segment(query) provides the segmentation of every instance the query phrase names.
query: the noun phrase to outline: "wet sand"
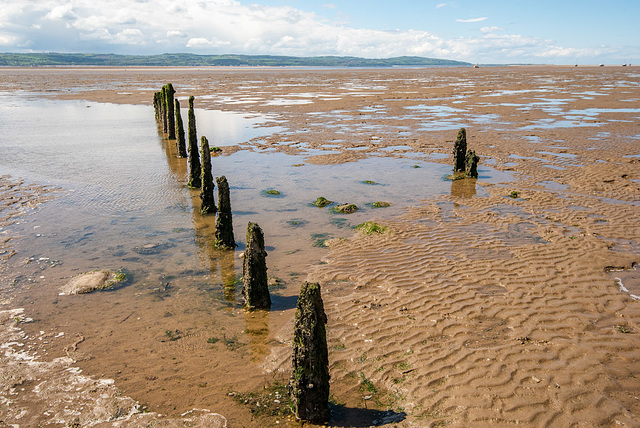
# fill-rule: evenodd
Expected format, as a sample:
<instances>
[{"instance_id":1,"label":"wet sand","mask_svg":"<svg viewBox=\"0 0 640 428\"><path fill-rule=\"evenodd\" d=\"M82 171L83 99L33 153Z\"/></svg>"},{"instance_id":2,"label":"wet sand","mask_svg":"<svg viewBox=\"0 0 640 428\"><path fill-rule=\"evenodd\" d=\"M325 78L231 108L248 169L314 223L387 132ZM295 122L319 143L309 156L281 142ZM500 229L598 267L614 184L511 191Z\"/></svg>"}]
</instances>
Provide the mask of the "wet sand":
<instances>
[{"instance_id":1,"label":"wet sand","mask_svg":"<svg viewBox=\"0 0 640 428\"><path fill-rule=\"evenodd\" d=\"M349 408L391 408L404 426L640 426L640 364L637 358L640 330L640 281L634 267L640 257L640 71L636 68L511 67L507 68L399 70L106 69L2 70L1 91L25 90L36 95L114 103L151 104L153 92L171 81L180 96L195 95L197 108L270 114L288 130L243 145L303 155L309 148L332 151L307 157L307 163L336 164L373 156L418 158L448 165L458 127L467 127L469 147L482 157L480 163L511 175L503 183L469 180L450 182L448 194L428 199L394 217L377 219L389 229L387 233L331 241L322 264L295 263L301 277L322 283L328 326L333 396ZM73 360L88 376L112 378L124 394L174 418L196 406L226 415L232 426L258 426L274 419L257 419L211 386L220 372L200 368L213 363L196 336L170 343L140 334L139 347L132 349L130 339L109 336L123 320L114 318L89 336L81 316L64 324L65 340L51 341L46 359L62 357L83 331L86 337L76 348ZM248 389L288 374L291 309L270 315L273 343L261 350L263 374L243 381L241 367L221 371ZM30 309L28 292L4 303L7 309L24 308L25 317L48 316L56 296L39 299ZM175 376L161 374L162 388L146 366L166 367L165 357L176 359ZM174 300L172 314L184 313L198 293ZM39 323L19 324L38 349ZM263 320L247 319L247 330L260 332ZM132 305L131 314L140 310L125 296L118 296L119 305ZM295 296L297 283L290 280L284 294ZM364 417L350 425L373 423ZM100 295L86 296L99 305ZM153 324L140 320L139 330ZM9 256L11 241L2 244Z\"/></svg>"}]
</instances>

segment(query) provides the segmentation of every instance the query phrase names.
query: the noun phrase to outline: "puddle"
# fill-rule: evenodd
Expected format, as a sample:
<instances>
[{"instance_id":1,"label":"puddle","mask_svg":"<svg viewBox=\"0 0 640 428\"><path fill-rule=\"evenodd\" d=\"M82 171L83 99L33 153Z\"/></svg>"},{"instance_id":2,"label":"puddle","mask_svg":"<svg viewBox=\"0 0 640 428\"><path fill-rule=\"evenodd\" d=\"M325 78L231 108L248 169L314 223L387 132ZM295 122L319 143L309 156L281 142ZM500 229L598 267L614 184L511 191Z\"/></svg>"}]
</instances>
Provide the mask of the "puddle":
<instances>
[{"instance_id":1,"label":"puddle","mask_svg":"<svg viewBox=\"0 0 640 428\"><path fill-rule=\"evenodd\" d=\"M534 184L542 186L550 190L561 191L567 190L571 186L562 184L552 181L541 181Z\"/></svg>"},{"instance_id":2,"label":"puddle","mask_svg":"<svg viewBox=\"0 0 640 428\"><path fill-rule=\"evenodd\" d=\"M629 270L618 270L609 272L609 274L614 280L619 288L620 292L628 294L633 300L640 300L640 271L637 264L634 264L633 268Z\"/></svg>"},{"instance_id":3,"label":"puddle","mask_svg":"<svg viewBox=\"0 0 640 428\"><path fill-rule=\"evenodd\" d=\"M544 151L537 151L537 153L542 154L559 157L559 158L572 159L577 158L578 156L574 154L568 153L560 153Z\"/></svg>"},{"instance_id":4,"label":"puddle","mask_svg":"<svg viewBox=\"0 0 640 428\"><path fill-rule=\"evenodd\" d=\"M518 128L521 130L526 130L524 131L539 129L550 129L565 128L588 127L596 127L601 125L597 123L587 122L582 122L571 120L557 120L549 118L534 120L531 124Z\"/></svg>"}]
</instances>

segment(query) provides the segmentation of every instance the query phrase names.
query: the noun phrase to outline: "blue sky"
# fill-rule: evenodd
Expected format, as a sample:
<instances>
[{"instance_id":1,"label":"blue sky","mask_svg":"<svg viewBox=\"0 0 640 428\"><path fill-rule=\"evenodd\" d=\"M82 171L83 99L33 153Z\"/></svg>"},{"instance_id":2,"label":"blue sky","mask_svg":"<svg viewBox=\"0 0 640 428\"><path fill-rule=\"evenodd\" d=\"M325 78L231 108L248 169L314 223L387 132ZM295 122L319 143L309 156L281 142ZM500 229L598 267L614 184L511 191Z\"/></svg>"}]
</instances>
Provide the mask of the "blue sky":
<instances>
[{"instance_id":1,"label":"blue sky","mask_svg":"<svg viewBox=\"0 0 640 428\"><path fill-rule=\"evenodd\" d=\"M479 63L615 64L640 62L640 0L539 0L519 1L466 0L444 1L398 0L392 1L370 0L327 1L303 0L0 0L0 52L41 52L45 51L137 54L152 54L168 52L189 52L203 54L235 53L307 56L324 55L348 55L374 58L409 55L453 59Z\"/></svg>"}]
</instances>

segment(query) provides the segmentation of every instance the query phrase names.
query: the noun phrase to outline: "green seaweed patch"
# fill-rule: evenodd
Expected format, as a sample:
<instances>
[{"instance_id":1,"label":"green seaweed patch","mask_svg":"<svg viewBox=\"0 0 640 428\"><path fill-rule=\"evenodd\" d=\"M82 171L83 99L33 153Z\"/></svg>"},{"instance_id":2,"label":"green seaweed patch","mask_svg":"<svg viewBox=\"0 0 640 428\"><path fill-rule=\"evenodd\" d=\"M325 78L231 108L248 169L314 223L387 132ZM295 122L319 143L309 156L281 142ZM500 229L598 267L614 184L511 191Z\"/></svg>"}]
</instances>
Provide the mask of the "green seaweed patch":
<instances>
[{"instance_id":1,"label":"green seaweed patch","mask_svg":"<svg viewBox=\"0 0 640 428\"><path fill-rule=\"evenodd\" d=\"M301 167L306 165L303 163L299 164L294 164L291 166L296 167Z\"/></svg>"},{"instance_id":2,"label":"green seaweed patch","mask_svg":"<svg viewBox=\"0 0 640 428\"><path fill-rule=\"evenodd\" d=\"M422 167L418 165L412 165L412 168L417 169Z\"/></svg>"},{"instance_id":3,"label":"green seaweed patch","mask_svg":"<svg viewBox=\"0 0 640 428\"><path fill-rule=\"evenodd\" d=\"M286 223L289 227L296 228L302 227L309 223L307 222L309 221L297 219L293 219L291 220L287 220Z\"/></svg>"},{"instance_id":4,"label":"green seaweed patch","mask_svg":"<svg viewBox=\"0 0 640 428\"><path fill-rule=\"evenodd\" d=\"M384 233L389 229L385 226L383 226L371 221L367 221L356 226L355 228L365 234L368 235L375 234L373 233L380 234Z\"/></svg>"},{"instance_id":5,"label":"green seaweed patch","mask_svg":"<svg viewBox=\"0 0 640 428\"><path fill-rule=\"evenodd\" d=\"M176 341L182 338L183 336L182 332L176 329L177 330L167 330L165 331L165 335L166 339L161 341Z\"/></svg>"},{"instance_id":6,"label":"green seaweed patch","mask_svg":"<svg viewBox=\"0 0 640 428\"><path fill-rule=\"evenodd\" d=\"M343 217L340 217L334 216L329 219L329 223L338 228L350 228L351 226L347 219Z\"/></svg>"},{"instance_id":7,"label":"green seaweed patch","mask_svg":"<svg viewBox=\"0 0 640 428\"><path fill-rule=\"evenodd\" d=\"M376 182L371 180L365 180L361 182L363 184L372 185L376 185L380 184Z\"/></svg>"},{"instance_id":8,"label":"green seaweed patch","mask_svg":"<svg viewBox=\"0 0 640 428\"><path fill-rule=\"evenodd\" d=\"M249 407L252 415L258 417L263 416L282 417L286 417L294 414L294 404L291 399L288 389L288 383L275 381L273 384L264 386L260 391L244 393L238 392L231 392L227 395L234 398L237 403Z\"/></svg>"},{"instance_id":9,"label":"green seaweed patch","mask_svg":"<svg viewBox=\"0 0 640 428\"><path fill-rule=\"evenodd\" d=\"M215 146L214 147L210 147L210 149L209 149L211 153L221 153L222 151L223 150L219 147Z\"/></svg>"},{"instance_id":10,"label":"green seaweed patch","mask_svg":"<svg viewBox=\"0 0 640 428\"><path fill-rule=\"evenodd\" d=\"M311 234L311 238L313 242L311 245L315 247L319 247L322 248L327 247L327 240L331 239L331 235L327 233L318 233L316 234Z\"/></svg>"},{"instance_id":11,"label":"green seaweed patch","mask_svg":"<svg viewBox=\"0 0 640 428\"><path fill-rule=\"evenodd\" d=\"M519 192L515 191L511 191L509 195L509 197L514 198L512 199L516 199L520 197Z\"/></svg>"},{"instance_id":12,"label":"green seaweed patch","mask_svg":"<svg viewBox=\"0 0 640 428\"><path fill-rule=\"evenodd\" d=\"M337 205L330 210L335 213L344 214L349 214L354 213L360 209L354 204L340 204L342 205Z\"/></svg>"},{"instance_id":13,"label":"green seaweed patch","mask_svg":"<svg viewBox=\"0 0 640 428\"><path fill-rule=\"evenodd\" d=\"M449 175L446 176L445 179L451 181L455 181L465 179L471 177L465 172L456 172L456 173Z\"/></svg>"},{"instance_id":14,"label":"green seaweed patch","mask_svg":"<svg viewBox=\"0 0 640 428\"><path fill-rule=\"evenodd\" d=\"M285 196L279 191L274 189L266 189L268 190L264 190L261 192L262 196L269 197L271 197L280 198Z\"/></svg>"},{"instance_id":15,"label":"green seaweed patch","mask_svg":"<svg viewBox=\"0 0 640 428\"><path fill-rule=\"evenodd\" d=\"M321 196L322 197L318 197L312 204L313 205L320 208L323 208L333 203L333 201L331 201Z\"/></svg>"},{"instance_id":16,"label":"green seaweed patch","mask_svg":"<svg viewBox=\"0 0 640 428\"><path fill-rule=\"evenodd\" d=\"M383 208L390 207L391 205L391 203L382 201L378 201L371 203L371 205L374 208Z\"/></svg>"}]
</instances>

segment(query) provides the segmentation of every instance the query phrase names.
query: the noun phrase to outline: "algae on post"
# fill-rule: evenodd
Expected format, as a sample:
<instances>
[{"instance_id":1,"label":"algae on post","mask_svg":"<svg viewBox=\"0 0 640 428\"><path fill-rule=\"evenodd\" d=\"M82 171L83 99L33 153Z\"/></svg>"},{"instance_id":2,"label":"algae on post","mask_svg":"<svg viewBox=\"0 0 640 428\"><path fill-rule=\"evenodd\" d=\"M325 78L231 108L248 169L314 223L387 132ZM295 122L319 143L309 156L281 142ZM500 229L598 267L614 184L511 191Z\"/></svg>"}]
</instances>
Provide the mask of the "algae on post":
<instances>
[{"instance_id":1,"label":"algae on post","mask_svg":"<svg viewBox=\"0 0 640 428\"><path fill-rule=\"evenodd\" d=\"M244 254L243 273L243 294L245 302L244 304L245 308L250 310L257 309L268 309L272 306L268 288L268 282L266 260L267 255L264 244L264 236L262 231L258 224L250 222L247 227L246 240L246 249Z\"/></svg>"},{"instance_id":2,"label":"algae on post","mask_svg":"<svg viewBox=\"0 0 640 428\"><path fill-rule=\"evenodd\" d=\"M202 214L209 214L207 213L215 214L217 210L215 204L214 195L213 191L215 186L213 182L211 159L208 141L206 137L202 135L201 140L202 173L201 171L202 182L200 195L202 202L200 210Z\"/></svg>"},{"instance_id":3,"label":"algae on post","mask_svg":"<svg viewBox=\"0 0 640 428\"><path fill-rule=\"evenodd\" d=\"M178 157L187 157L185 134L183 122L180 109L180 105L179 100L176 99L175 102L176 130L176 139L177 137L176 145Z\"/></svg>"},{"instance_id":4,"label":"algae on post","mask_svg":"<svg viewBox=\"0 0 640 428\"><path fill-rule=\"evenodd\" d=\"M291 398L294 404L296 417L303 420L307 420L318 423L330 421L329 399L330 381L328 358L328 351L326 337L326 329L327 317L325 313L319 284L306 282L302 286L298 298L294 320L293 348L292 359L292 373L289 385L291 393Z\"/></svg>"},{"instance_id":5,"label":"algae on post","mask_svg":"<svg viewBox=\"0 0 640 428\"><path fill-rule=\"evenodd\" d=\"M233 250L236 246L233 230L231 205L230 200L230 191L226 176L215 178L218 185L218 197L219 203L218 212L218 216L216 220L215 246L219 248Z\"/></svg>"},{"instance_id":6,"label":"algae on post","mask_svg":"<svg viewBox=\"0 0 640 428\"><path fill-rule=\"evenodd\" d=\"M194 98L192 95L189 99L188 122L188 134L189 168L189 179L188 186L192 188L201 188L201 166L198 151L198 147L195 115L194 108Z\"/></svg>"},{"instance_id":7,"label":"algae on post","mask_svg":"<svg viewBox=\"0 0 640 428\"><path fill-rule=\"evenodd\" d=\"M466 170L466 155L467 149L466 130L465 128L461 128L458 133L456 141L454 145L453 153L454 157L454 173L465 172Z\"/></svg>"}]
</instances>

